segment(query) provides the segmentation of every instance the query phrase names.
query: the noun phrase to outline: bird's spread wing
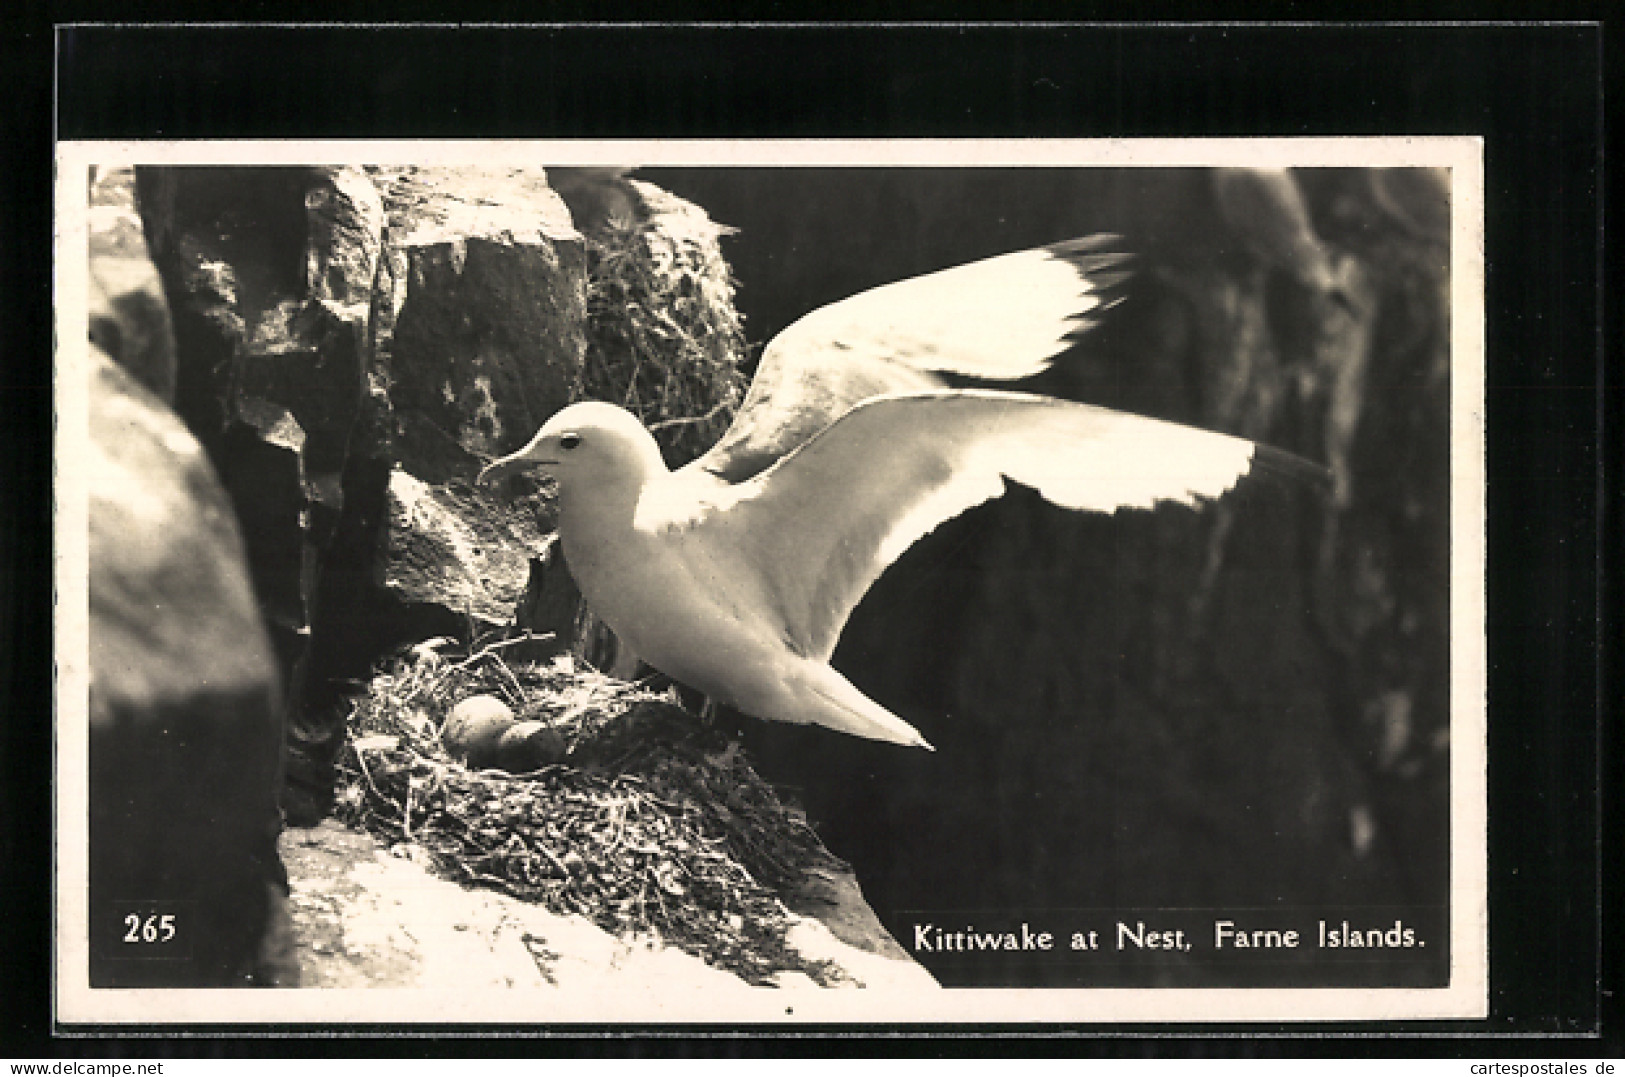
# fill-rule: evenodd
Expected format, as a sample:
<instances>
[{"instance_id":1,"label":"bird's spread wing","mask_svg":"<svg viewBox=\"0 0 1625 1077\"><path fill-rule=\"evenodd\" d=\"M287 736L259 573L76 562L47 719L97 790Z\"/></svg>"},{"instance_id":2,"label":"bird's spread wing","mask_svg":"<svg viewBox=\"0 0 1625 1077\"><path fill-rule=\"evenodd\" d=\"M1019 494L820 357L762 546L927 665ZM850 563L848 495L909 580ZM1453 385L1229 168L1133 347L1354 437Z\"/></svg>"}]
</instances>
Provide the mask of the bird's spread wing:
<instances>
[{"instance_id":1,"label":"bird's spread wing","mask_svg":"<svg viewBox=\"0 0 1625 1077\"><path fill-rule=\"evenodd\" d=\"M1314 466L1247 440L1112 410L1026 394L961 389L882 397L862 403L777 465L736 489L738 498L703 525L743 554L772 588L794 646L810 657L827 661L851 610L882 571L924 534L977 504L1002 495L1006 476L1066 508L1104 513L1219 497L1265 458L1315 472Z\"/></svg>"},{"instance_id":2,"label":"bird's spread wing","mask_svg":"<svg viewBox=\"0 0 1625 1077\"><path fill-rule=\"evenodd\" d=\"M1039 373L1117 299L1115 292L1128 275L1120 267L1128 257L1111 249L1119 238L1103 234L999 256L882 286L818 309L789 326L769 343L743 405L728 433L694 465L735 483L751 477L808 440L859 402L874 396L944 388L943 373L988 380L1013 380Z\"/></svg>"}]
</instances>

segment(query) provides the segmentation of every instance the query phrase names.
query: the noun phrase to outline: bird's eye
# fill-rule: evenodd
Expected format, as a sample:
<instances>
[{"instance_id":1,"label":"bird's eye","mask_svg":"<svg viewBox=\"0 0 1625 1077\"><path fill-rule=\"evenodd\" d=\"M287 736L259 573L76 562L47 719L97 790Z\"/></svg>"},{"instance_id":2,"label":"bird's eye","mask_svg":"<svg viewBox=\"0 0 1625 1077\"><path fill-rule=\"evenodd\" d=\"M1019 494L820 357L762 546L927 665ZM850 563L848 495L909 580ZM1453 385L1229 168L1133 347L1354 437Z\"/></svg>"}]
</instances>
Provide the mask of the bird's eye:
<instances>
[{"instance_id":1,"label":"bird's eye","mask_svg":"<svg viewBox=\"0 0 1625 1077\"><path fill-rule=\"evenodd\" d=\"M577 433L564 433L560 438L559 443L562 449L567 451L575 449L581 442L581 436Z\"/></svg>"}]
</instances>

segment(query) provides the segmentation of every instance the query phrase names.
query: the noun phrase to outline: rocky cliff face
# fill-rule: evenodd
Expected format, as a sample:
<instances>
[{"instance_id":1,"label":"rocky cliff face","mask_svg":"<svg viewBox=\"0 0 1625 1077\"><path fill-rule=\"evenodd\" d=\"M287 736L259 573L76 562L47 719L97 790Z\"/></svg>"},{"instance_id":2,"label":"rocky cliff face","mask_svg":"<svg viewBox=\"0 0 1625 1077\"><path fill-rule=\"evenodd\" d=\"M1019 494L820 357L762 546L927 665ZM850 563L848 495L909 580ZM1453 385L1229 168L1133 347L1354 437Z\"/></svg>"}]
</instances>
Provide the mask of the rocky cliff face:
<instances>
[{"instance_id":1,"label":"rocky cliff face","mask_svg":"<svg viewBox=\"0 0 1625 1077\"><path fill-rule=\"evenodd\" d=\"M551 523L551 507L534 484L519 479L497 497L470 482L484 461L521 445L549 414L583 392L589 333L589 245L541 168L204 168L141 168L135 178L141 217L176 321L176 408L206 446L243 522L253 576L289 689L290 813L308 823L325 811L343 706L341 682L361 677L388 648L438 635L468 636L509 624ZM568 187L583 204L612 201L620 210L587 215L599 229L664 236L660 214L705 222L704 214L675 200L653 205L627 181L613 175L580 177ZM614 373L601 362L591 370L594 389L614 388ZM676 254L716 239L693 225ZM732 370L731 342L723 336L716 361ZM667 402L654 399L645 410L659 417Z\"/></svg>"},{"instance_id":2,"label":"rocky cliff face","mask_svg":"<svg viewBox=\"0 0 1625 1077\"><path fill-rule=\"evenodd\" d=\"M96 987L192 987L291 983L298 973L288 942L287 882L274 844L280 829L281 684L250 581L238 522L204 452L161 397L175 391L175 355L167 310L130 203L128 174L99 174L92 182L88 388L90 437L64 460L88 481L89 623L89 888L90 984Z\"/></svg>"}]
</instances>

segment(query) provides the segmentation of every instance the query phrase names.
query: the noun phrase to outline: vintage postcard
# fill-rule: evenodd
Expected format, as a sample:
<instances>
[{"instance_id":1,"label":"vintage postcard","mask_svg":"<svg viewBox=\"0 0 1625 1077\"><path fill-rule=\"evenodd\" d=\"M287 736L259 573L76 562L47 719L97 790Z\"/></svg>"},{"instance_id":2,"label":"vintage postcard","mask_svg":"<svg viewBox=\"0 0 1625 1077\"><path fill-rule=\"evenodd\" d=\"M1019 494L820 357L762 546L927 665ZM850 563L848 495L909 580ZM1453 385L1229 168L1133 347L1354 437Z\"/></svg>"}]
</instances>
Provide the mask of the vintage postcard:
<instances>
[{"instance_id":1,"label":"vintage postcard","mask_svg":"<svg viewBox=\"0 0 1625 1077\"><path fill-rule=\"evenodd\" d=\"M57 151L55 1014L60 1027L820 1026L1387 1021L1482 1017L1487 1013L1483 150L1473 137L1216 140L772 142L61 142Z\"/></svg>"}]
</instances>

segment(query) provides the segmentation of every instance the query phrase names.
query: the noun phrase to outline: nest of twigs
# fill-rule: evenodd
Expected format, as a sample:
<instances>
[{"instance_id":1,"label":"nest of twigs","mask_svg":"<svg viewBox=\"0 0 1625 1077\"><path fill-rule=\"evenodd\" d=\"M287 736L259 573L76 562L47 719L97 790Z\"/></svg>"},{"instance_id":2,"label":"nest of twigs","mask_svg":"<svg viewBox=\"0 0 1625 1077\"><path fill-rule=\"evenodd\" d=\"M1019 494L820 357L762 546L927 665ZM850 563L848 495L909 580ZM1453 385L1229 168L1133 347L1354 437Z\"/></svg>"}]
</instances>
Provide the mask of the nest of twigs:
<instances>
[{"instance_id":1,"label":"nest of twigs","mask_svg":"<svg viewBox=\"0 0 1625 1077\"><path fill-rule=\"evenodd\" d=\"M393 844L408 843L425 851L436 871L468 884L489 886L563 914L580 914L618 937L656 938L761 986L782 970L800 971L825 986L848 978L829 962L808 960L784 942L789 916L778 894L814 867L844 867L824 847L798 810L785 804L751 767L739 747L666 696L577 667L567 655L540 662L514 659L521 649L498 642L463 658L443 657L429 644L398 657L372 679L350 714L350 738L340 759L339 817ZM564 761L523 775L471 770L449 758L439 734L456 702L481 692L505 699L520 720L550 721L568 745Z\"/></svg>"},{"instance_id":2,"label":"nest of twigs","mask_svg":"<svg viewBox=\"0 0 1625 1077\"><path fill-rule=\"evenodd\" d=\"M738 368L748 353L741 318L734 304L734 282L717 240L732 230L711 220L702 209L647 183L627 181L642 206L636 221L612 216L585 236L588 260L587 323L588 348L582 375L582 396L618 403L639 416L657 438L670 466L680 466L707 450L727 429L742 398L746 380Z\"/></svg>"}]
</instances>

